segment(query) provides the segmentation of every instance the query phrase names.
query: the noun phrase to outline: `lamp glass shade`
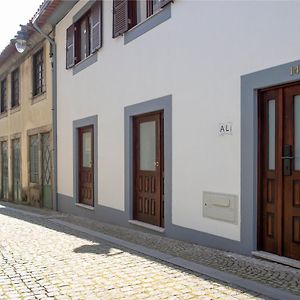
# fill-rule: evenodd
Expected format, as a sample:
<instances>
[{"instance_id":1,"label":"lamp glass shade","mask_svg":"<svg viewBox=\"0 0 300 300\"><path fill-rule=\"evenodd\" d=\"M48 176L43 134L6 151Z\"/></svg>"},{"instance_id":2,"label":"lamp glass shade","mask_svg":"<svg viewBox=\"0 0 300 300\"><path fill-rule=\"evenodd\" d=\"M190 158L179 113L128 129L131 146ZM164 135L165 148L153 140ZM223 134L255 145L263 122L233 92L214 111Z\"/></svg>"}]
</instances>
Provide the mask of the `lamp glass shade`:
<instances>
[{"instance_id":1,"label":"lamp glass shade","mask_svg":"<svg viewBox=\"0 0 300 300\"><path fill-rule=\"evenodd\" d=\"M15 45L16 49L19 53L23 53L25 50L27 45L26 40L20 39L18 39L15 41Z\"/></svg>"}]
</instances>

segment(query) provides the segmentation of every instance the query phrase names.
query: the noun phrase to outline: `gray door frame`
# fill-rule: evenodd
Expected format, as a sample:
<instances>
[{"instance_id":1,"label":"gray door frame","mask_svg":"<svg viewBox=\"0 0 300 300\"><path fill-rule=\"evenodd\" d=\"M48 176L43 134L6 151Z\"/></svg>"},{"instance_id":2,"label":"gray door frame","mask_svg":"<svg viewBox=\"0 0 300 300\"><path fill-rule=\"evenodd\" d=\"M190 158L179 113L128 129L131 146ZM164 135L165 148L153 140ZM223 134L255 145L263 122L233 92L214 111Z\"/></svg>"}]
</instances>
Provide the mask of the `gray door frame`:
<instances>
[{"instance_id":1,"label":"gray door frame","mask_svg":"<svg viewBox=\"0 0 300 300\"><path fill-rule=\"evenodd\" d=\"M164 190L164 228L167 230L172 224L172 96L168 95L162 97L143 102L128 106L124 108L124 119L125 155L124 159L125 165L125 172L124 176L125 180L124 186L125 190L125 210L128 220L133 220L133 117L143 114L162 110L164 114Z\"/></svg>"},{"instance_id":2,"label":"gray door frame","mask_svg":"<svg viewBox=\"0 0 300 300\"><path fill-rule=\"evenodd\" d=\"M250 253L254 250L257 250L257 220L258 216L257 212L257 208L258 169L258 105L257 94L259 89L300 81L300 73L294 73L290 71L300 65L300 60L299 60L259 71L241 76L241 245L242 247L241 252Z\"/></svg>"}]
</instances>

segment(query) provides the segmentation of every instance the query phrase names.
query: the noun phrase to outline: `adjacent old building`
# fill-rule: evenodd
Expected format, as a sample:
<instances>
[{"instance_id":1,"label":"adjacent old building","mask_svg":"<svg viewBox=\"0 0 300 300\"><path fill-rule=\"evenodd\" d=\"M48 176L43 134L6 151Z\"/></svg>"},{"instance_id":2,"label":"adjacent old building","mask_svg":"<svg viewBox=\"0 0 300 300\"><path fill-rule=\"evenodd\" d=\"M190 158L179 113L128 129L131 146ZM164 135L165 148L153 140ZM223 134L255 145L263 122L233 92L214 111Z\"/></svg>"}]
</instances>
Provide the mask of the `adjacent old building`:
<instances>
[{"instance_id":1,"label":"adjacent old building","mask_svg":"<svg viewBox=\"0 0 300 300\"><path fill-rule=\"evenodd\" d=\"M12 43L0 54L0 77L1 81L0 88L1 92L0 135L0 159L1 163L0 182L1 198L6 200L50 208L52 208L52 193L51 189L52 167L52 116L51 112L52 102L51 85L51 69L49 53L50 49L49 43L36 34L32 34L30 40L31 48L22 54L18 53Z\"/></svg>"}]
</instances>

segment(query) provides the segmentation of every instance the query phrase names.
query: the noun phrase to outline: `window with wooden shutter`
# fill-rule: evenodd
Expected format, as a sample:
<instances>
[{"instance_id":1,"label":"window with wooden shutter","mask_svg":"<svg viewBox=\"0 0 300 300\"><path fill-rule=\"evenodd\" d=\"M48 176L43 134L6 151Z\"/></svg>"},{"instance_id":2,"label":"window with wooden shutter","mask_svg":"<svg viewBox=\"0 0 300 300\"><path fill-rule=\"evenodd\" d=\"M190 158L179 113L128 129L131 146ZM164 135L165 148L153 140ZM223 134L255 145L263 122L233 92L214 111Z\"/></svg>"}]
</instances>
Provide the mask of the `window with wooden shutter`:
<instances>
[{"instance_id":1,"label":"window with wooden shutter","mask_svg":"<svg viewBox=\"0 0 300 300\"><path fill-rule=\"evenodd\" d=\"M67 29L66 40L66 68L70 68L75 65L75 28L74 24Z\"/></svg>"},{"instance_id":2,"label":"window with wooden shutter","mask_svg":"<svg viewBox=\"0 0 300 300\"><path fill-rule=\"evenodd\" d=\"M66 67L67 69L72 67L76 64L85 59L102 47L102 0L96 0L94 4L87 10L84 10L84 12L76 22L67 29L66 39Z\"/></svg>"},{"instance_id":3,"label":"window with wooden shutter","mask_svg":"<svg viewBox=\"0 0 300 300\"><path fill-rule=\"evenodd\" d=\"M114 0L113 3L113 38L114 38L122 34L128 30L128 1L126 0Z\"/></svg>"},{"instance_id":4,"label":"window with wooden shutter","mask_svg":"<svg viewBox=\"0 0 300 300\"><path fill-rule=\"evenodd\" d=\"M97 49L101 48L102 44L102 1L96 1L96 3L92 6L91 11L91 53L95 52Z\"/></svg>"},{"instance_id":5,"label":"window with wooden shutter","mask_svg":"<svg viewBox=\"0 0 300 300\"><path fill-rule=\"evenodd\" d=\"M114 38L124 33L132 28L138 24L143 22L147 20L147 18L155 14L161 10L169 3L175 0L113 0L113 36Z\"/></svg>"}]
</instances>

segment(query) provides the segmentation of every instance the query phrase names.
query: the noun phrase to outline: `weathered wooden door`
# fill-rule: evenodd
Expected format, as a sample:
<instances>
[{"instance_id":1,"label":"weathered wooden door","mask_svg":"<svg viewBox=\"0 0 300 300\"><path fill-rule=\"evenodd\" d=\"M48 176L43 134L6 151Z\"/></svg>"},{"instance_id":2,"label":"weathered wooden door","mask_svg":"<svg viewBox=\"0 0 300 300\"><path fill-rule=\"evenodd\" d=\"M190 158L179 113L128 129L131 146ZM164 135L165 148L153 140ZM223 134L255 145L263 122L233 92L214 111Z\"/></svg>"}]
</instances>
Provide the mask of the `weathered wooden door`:
<instances>
[{"instance_id":1,"label":"weathered wooden door","mask_svg":"<svg viewBox=\"0 0 300 300\"><path fill-rule=\"evenodd\" d=\"M133 165L134 175L133 185L134 197L133 214L135 219L143 222L162 227L164 226L163 221L163 172L164 168L163 157L163 112L156 112L150 114L134 117L133 122Z\"/></svg>"},{"instance_id":2,"label":"weathered wooden door","mask_svg":"<svg viewBox=\"0 0 300 300\"><path fill-rule=\"evenodd\" d=\"M259 214L260 218L259 227L260 235L259 245L262 250L300 260L300 85L291 85L262 91L259 96L259 174L260 178L259 183Z\"/></svg>"},{"instance_id":3,"label":"weathered wooden door","mask_svg":"<svg viewBox=\"0 0 300 300\"><path fill-rule=\"evenodd\" d=\"M2 198L7 199L8 199L8 143L5 141L1 143L1 176L2 174L1 181L1 194Z\"/></svg>"},{"instance_id":4,"label":"weathered wooden door","mask_svg":"<svg viewBox=\"0 0 300 300\"><path fill-rule=\"evenodd\" d=\"M12 141L12 163L13 175L12 173L13 181L13 200L16 201L20 201L21 199L21 171L20 166L21 168L20 159L20 139L15 139L13 140Z\"/></svg>"},{"instance_id":5,"label":"weathered wooden door","mask_svg":"<svg viewBox=\"0 0 300 300\"><path fill-rule=\"evenodd\" d=\"M79 128L78 133L79 159L78 158L79 168L79 201L80 203L92 206L94 205L94 153L93 149L94 145L93 136L93 129L92 125L87 127Z\"/></svg>"},{"instance_id":6,"label":"weathered wooden door","mask_svg":"<svg viewBox=\"0 0 300 300\"><path fill-rule=\"evenodd\" d=\"M50 140L50 133L48 132L49 133L44 133L41 135L42 149L41 147L42 154L41 158L42 162L42 195L43 207L45 207L51 209L52 207L52 199L51 194L52 196L51 187L51 165L52 165L51 161Z\"/></svg>"}]
</instances>

